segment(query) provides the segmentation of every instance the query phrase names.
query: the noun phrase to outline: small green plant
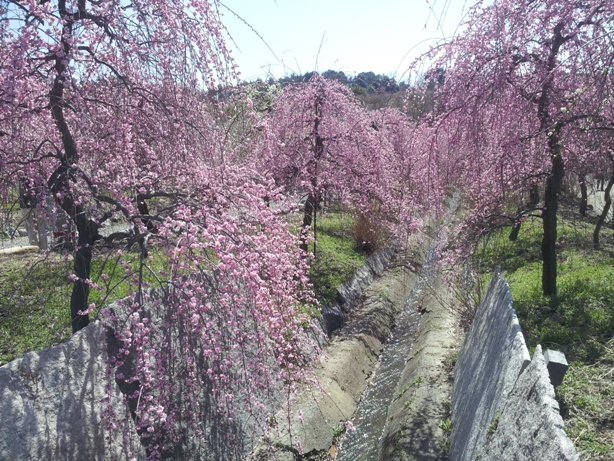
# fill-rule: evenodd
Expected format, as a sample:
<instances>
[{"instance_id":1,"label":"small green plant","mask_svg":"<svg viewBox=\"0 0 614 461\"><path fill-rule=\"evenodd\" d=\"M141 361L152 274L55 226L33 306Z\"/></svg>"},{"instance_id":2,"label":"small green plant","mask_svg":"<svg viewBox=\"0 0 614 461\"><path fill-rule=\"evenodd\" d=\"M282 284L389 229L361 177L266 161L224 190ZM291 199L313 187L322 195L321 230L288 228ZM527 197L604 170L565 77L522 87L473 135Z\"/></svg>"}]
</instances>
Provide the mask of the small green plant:
<instances>
[{"instance_id":1,"label":"small green plant","mask_svg":"<svg viewBox=\"0 0 614 461\"><path fill-rule=\"evenodd\" d=\"M333 428L333 438L336 439L337 439L346 432L346 426L343 424L339 424Z\"/></svg>"},{"instance_id":2,"label":"small green plant","mask_svg":"<svg viewBox=\"0 0 614 461\"><path fill-rule=\"evenodd\" d=\"M501 416L500 412L496 414L492 422L488 425L487 430L487 436L490 437L495 433L498 427Z\"/></svg>"},{"instance_id":3,"label":"small green plant","mask_svg":"<svg viewBox=\"0 0 614 461\"><path fill-rule=\"evenodd\" d=\"M446 433L447 433L451 432L452 428L452 422L450 418L445 418L442 423L439 427Z\"/></svg>"},{"instance_id":4,"label":"small green plant","mask_svg":"<svg viewBox=\"0 0 614 461\"><path fill-rule=\"evenodd\" d=\"M443 439L438 442L438 446L443 455L448 455L450 451L451 441L449 437Z\"/></svg>"}]
</instances>

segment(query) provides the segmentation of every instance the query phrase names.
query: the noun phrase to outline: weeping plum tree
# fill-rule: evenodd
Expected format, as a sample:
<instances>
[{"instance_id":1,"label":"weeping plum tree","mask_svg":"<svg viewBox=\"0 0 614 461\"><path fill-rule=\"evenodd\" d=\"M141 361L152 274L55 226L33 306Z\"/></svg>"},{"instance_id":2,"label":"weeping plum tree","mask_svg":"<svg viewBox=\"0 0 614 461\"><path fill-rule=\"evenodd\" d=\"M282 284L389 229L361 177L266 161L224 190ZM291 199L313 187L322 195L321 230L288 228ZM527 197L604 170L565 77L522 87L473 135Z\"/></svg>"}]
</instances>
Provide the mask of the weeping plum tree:
<instances>
[{"instance_id":1,"label":"weeping plum tree","mask_svg":"<svg viewBox=\"0 0 614 461\"><path fill-rule=\"evenodd\" d=\"M105 311L103 317L114 340L111 361L116 369L115 380L125 394L132 421L151 460L178 454L180 444L207 443L211 437L213 414L234 415L238 401L252 414L252 421L263 422L266 414L259 396L280 382L292 385L307 351L296 343L305 318L297 308L311 299L304 264L297 242L275 209L267 207L264 198L281 202L280 189L258 173L243 151L239 159L219 122L208 115L219 110L207 102L207 91L231 81L234 70L218 19L217 3L205 0L192 2L88 0L2 0L0 6L0 193L7 201L17 177L26 177L46 189L46 194L71 218L79 234L74 256L73 290L70 305L73 331L85 327L96 306L88 301L91 288L107 294L119 269L130 289L121 311ZM92 254L103 239L99 231L104 222L118 216L130 227L103 240L120 246L114 257L118 264L106 267L95 281L91 272ZM126 250L140 246L137 268L124 258ZM161 268L151 263L153 252L162 259ZM163 293L154 297L152 287Z\"/></svg>"},{"instance_id":2,"label":"weeping plum tree","mask_svg":"<svg viewBox=\"0 0 614 461\"><path fill-rule=\"evenodd\" d=\"M541 216L543 220L542 256L543 260L542 285L544 295L556 295L557 261L556 257L558 196L565 173L566 145L586 131L611 128L611 90L612 34L614 22L614 3L605 0L573 1L501 0L487 6L478 4L470 13L463 33L430 54L437 68L446 69L445 83L436 90L436 117L428 122L438 126L437 135L446 138L445 146L453 146L455 163L462 167L463 176L462 187L481 214L495 216L504 210L511 192L522 183L544 177L545 193Z\"/></svg>"},{"instance_id":3,"label":"weeping plum tree","mask_svg":"<svg viewBox=\"0 0 614 461\"><path fill-rule=\"evenodd\" d=\"M391 107L369 112L373 126L381 137L387 140L391 147L383 152L382 159L383 164L381 181L385 182L386 201L380 205L380 216L390 221L392 229L400 236L418 230L425 218L431 211L440 209L441 199L445 193L445 182L440 182L436 174L429 174L437 169L436 157L431 155L429 136L425 133L429 128L415 123L399 110Z\"/></svg>"},{"instance_id":4,"label":"weeping plum tree","mask_svg":"<svg viewBox=\"0 0 614 461\"><path fill-rule=\"evenodd\" d=\"M172 93L177 86L214 87L216 74L225 79L227 55L214 6L207 2L171 6L165 2L73 1L60 0L35 2L5 1L1 3L2 72L1 76L3 136L3 177L8 178L19 169L38 174L47 184L49 193L74 222L80 237L75 255L75 283L71 303L74 332L88 324L87 315L78 314L87 311L88 285L92 245L100 238L98 230L108 214L91 215L76 190L79 182L97 198L96 178L80 164L96 159L101 167L106 166L100 155L109 154L97 146L98 138L87 130L95 129L82 114L86 109L95 110L117 105L149 106L156 112L169 115L168 98L161 91ZM114 92L92 94L97 86L114 87ZM119 199L108 193L103 200L114 208ZM118 102L110 99L120 94L131 99ZM119 189L105 184L106 189Z\"/></svg>"},{"instance_id":5,"label":"weeping plum tree","mask_svg":"<svg viewBox=\"0 0 614 461\"><path fill-rule=\"evenodd\" d=\"M385 201L388 183L385 177L386 157L390 151L390 144L377 130L368 113L361 107L348 88L338 82L326 79L314 73L309 82L297 84L287 87L275 103L271 112L264 121L266 125L265 141L262 148L262 161L266 170L290 193L306 196L302 225L304 229L315 224L314 220L325 195L336 196L357 209L365 211L375 204ZM307 240L303 235L302 249L307 251Z\"/></svg>"}]
</instances>

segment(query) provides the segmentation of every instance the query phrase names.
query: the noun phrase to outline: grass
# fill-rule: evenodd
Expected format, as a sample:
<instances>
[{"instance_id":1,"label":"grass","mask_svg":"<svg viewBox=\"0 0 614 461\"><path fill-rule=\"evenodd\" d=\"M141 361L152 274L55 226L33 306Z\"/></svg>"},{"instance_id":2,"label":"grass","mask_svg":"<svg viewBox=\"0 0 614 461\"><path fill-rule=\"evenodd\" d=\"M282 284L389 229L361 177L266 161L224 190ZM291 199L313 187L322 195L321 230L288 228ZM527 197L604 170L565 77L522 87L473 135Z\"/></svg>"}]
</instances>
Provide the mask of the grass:
<instances>
[{"instance_id":1,"label":"grass","mask_svg":"<svg viewBox=\"0 0 614 461\"><path fill-rule=\"evenodd\" d=\"M524 223L517 242L508 241L509 228L491 235L479 254L484 278L488 278L495 267L499 265L510 286L513 302L528 346L532 351L537 344L564 352L570 365L563 384L556 390L569 437L573 440L582 460L607 460L614 451L614 314L614 264L612 243L614 239L614 230L602 227L602 249L594 250L592 246L593 223L583 220L566 210L559 224L557 296L543 297L541 290L541 221Z\"/></svg>"},{"instance_id":2,"label":"grass","mask_svg":"<svg viewBox=\"0 0 614 461\"><path fill-rule=\"evenodd\" d=\"M69 308L72 285L67 276L72 273L72 262L53 253L43 260L38 254L32 254L19 261L0 261L0 366L30 351L44 349L66 340L72 334ZM100 305L102 301L106 303L125 297L130 289L125 270L110 255L98 253L93 259L91 272L93 281L102 284L99 274L104 271L110 276L106 296L95 290L91 290L89 301ZM137 267L139 255L135 253L126 253L121 257L132 269ZM155 258L148 262L158 269L162 266L161 261ZM150 276L147 281L154 282Z\"/></svg>"},{"instance_id":3,"label":"grass","mask_svg":"<svg viewBox=\"0 0 614 461\"><path fill-rule=\"evenodd\" d=\"M562 413L566 421L566 431L581 453L584 460L611 460L614 447L614 340L610 340L607 344L603 345L603 352L598 360L589 365L582 365L577 362L573 362L567 373L563 384L556 390L561 406Z\"/></svg>"},{"instance_id":4,"label":"grass","mask_svg":"<svg viewBox=\"0 0 614 461\"><path fill-rule=\"evenodd\" d=\"M352 238L353 221L350 215L338 213L328 213L318 218L317 250L315 259L310 266L309 276L314 288L316 296L321 305L328 305L334 302L337 294L337 287L350 278L356 270L365 263L367 256L363 251L357 250Z\"/></svg>"},{"instance_id":5,"label":"grass","mask_svg":"<svg viewBox=\"0 0 614 461\"><path fill-rule=\"evenodd\" d=\"M49 261L44 264L32 261L27 265L3 262L0 269L0 365L20 356L29 351L47 348L63 341L70 336L71 332L69 311L67 307L70 297L71 285L67 277L67 266L59 261Z\"/></svg>"}]
</instances>

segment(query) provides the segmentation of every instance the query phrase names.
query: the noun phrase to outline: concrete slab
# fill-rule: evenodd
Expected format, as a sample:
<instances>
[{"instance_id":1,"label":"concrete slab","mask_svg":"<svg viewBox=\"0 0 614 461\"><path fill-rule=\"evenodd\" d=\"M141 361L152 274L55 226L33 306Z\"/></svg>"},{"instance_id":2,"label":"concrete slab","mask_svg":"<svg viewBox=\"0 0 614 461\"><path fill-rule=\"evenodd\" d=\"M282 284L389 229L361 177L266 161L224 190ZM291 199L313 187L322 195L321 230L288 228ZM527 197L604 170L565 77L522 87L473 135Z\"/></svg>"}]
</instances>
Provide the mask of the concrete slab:
<instances>
[{"instance_id":1,"label":"concrete slab","mask_svg":"<svg viewBox=\"0 0 614 461\"><path fill-rule=\"evenodd\" d=\"M568 370L569 366L564 353L554 350L547 349L544 354L544 357L550 378L551 384L556 387L562 384L565 374Z\"/></svg>"},{"instance_id":2,"label":"concrete slab","mask_svg":"<svg viewBox=\"0 0 614 461\"><path fill-rule=\"evenodd\" d=\"M576 461L578 457L572 443L565 434L564 424L559 412L559 405L555 398L554 390L551 384L541 346L537 346L531 363L518 379L502 410L490 424L486 437L476 452L476 460L525 461Z\"/></svg>"},{"instance_id":3,"label":"concrete slab","mask_svg":"<svg viewBox=\"0 0 614 461\"><path fill-rule=\"evenodd\" d=\"M450 461L472 461L477 447L483 443L489 425L500 411L517 378L530 362L530 357L522 335L516 314L512 307L512 300L507 283L497 269L493 275L485 296L477 311L473 322L458 357L452 402L452 419L453 427L451 435Z\"/></svg>"}]
</instances>

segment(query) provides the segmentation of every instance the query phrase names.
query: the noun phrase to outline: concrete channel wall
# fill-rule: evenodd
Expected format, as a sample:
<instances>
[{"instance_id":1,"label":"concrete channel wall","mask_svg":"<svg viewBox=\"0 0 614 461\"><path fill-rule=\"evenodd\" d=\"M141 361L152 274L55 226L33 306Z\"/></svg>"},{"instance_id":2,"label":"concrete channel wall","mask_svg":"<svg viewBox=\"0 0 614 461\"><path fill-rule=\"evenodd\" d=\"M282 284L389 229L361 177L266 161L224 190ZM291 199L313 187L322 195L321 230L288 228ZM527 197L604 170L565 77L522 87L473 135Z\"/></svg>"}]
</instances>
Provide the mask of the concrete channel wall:
<instances>
[{"instance_id":1,"label":"concrete channel wall","mask_svg":"<svg viewBox=\"0 0 614 461\"><path fill-rule=\"evenodd\" d=\"M540 345L536 348L532 362L514 310L508 284L497 270L493 276L483 300L478 309L457 360L452 402L452 421L453 425L449 460L454 461L524 460L563 461L579 459L572 444L566 435Z\"/></svg>"},{"instance_id":2,"label":"concrete channel wall","mask_svg":"<svg viewBox=\"0 0 614 461\"><path fill-rule=\"evenodd\" d=\"M124 433L119 429L106 425L104 415L108 405L100 403L105 399L109 399L110 407L115 408L119 414L124 414L123 397L115 384L109 382L106 348L106 333L101 323L97 321L73 335L67 342L45 350L28 353L0 368L0 460L36 461L41 460L81 460L104 461L127 460L134 457L144 459L143 451L135 431L133 435Z\"/></svg>"}]
</instances>

